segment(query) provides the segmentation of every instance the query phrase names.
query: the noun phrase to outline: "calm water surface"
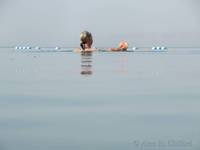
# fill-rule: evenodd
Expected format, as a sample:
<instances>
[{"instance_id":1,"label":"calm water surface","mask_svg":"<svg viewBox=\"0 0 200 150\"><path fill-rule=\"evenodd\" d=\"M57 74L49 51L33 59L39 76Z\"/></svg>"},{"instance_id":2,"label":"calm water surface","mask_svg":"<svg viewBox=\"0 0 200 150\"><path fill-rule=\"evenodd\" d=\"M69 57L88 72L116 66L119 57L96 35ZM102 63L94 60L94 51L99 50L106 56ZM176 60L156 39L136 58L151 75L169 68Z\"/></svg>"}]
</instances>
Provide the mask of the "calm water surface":
<instances>
[{"instance_id":1,"label":"calm water surface","mask_svg":"<svg viewBox=\"0 0 200 150\"><path fill-rule=\"evenodd\" d=\"M154 53L148 52L138 53L106 53L102 52L90 54L80 54L69 52L42 52L38 53L30 52L5 52L0 52L0 150L106 150L200 150L200 143L200 57L200 53Z\"/></svg>"}]
</instances>

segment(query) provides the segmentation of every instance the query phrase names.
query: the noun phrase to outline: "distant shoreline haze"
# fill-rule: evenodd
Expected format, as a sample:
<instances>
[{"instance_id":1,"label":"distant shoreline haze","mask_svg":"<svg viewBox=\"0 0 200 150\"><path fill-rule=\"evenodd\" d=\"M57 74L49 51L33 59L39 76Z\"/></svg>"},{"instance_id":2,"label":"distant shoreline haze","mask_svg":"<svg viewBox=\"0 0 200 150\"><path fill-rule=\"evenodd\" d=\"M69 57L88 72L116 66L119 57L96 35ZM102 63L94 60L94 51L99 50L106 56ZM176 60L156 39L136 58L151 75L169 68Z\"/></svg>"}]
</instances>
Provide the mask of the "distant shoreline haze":
<instances>
[{"instance_id":1,"label":"distant shoreline haze","mask_svg":"<svg viewBox=\"0 0 200 150\"><path fill-rule=\"evenodd\" d=\"M0 29L0 46L27 45L36 46L63 46L74 47L79 46L79 33L84 30L88 30L93 33L94 39L94 46L100 47L103 46L114 46L121 40L125 40L132 46L136 45L141 46L152 46L156 45L173 46L200 46L200 21L199 12L200 2L197 0L145 0L126 0L122 1L108 0L87 0L83 1L79 0L69 0L51 1L45 0L41 1L37 0L15 0L14 2L10 0L4 0L0 2L0 18L1 22Z\"/></svg>"}]
</instances>

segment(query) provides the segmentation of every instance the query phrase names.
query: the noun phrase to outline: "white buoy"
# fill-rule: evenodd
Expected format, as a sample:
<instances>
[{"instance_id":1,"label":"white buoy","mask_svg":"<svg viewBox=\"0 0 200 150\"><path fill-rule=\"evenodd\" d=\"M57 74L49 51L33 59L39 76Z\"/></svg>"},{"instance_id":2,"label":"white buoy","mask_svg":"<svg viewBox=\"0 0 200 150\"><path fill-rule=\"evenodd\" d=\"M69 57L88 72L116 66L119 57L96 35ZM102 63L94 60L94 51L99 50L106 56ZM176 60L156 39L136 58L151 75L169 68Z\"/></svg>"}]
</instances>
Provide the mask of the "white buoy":
<instances>
[{"instance_id":1,"label":"white buoy","mask_svg":"<svg viewBox=\"0 0 200 150\"><path fill-rule=\"evenodd\" d=\"M152 50L156 50L158 48L156 47L152 47Z\"/></svg>"},{"instance_id":2,"label":"white buoy","mask_svg":"<svg viewBox=\"0 0 200 150\"><path fill-rule=\"evenodd\" d=\"M156 47L156 50L161 50L161 47Z\"/></svg>"},{"instance_id":3,"label":"white buoy","mask_svg":"<svg viewBox=\"0 0 200 150\"><path fill-rule=\"evenodd\" d=\"M134 51L138 49L137 47L133 47L132 50Z\"/></svg>"},{"instance_id":4,"label":"white buoy","mask_svg":"<svg viewBox=\"0 0 200 150\"><path fill-rule=\"evenodd\" d=\"M32 48L28 46L28 47L25 48L29 50Z\"/></svg>"},{"instance_id":5,"label":"white buoy","mask_svg":"<svg viewBox=\"0 0 200 150\"><path fill-rule=\"evenodd\" d=\"M20 48L17 46L16 45L15 50L18 50Z\"/></svg>"},{"instance_id":6,"label":"white buoy","mask_svg":"<svg viewBox=\"0 0 200 150\"><path fill-rule=\"evenodd\" d=\"M26 50L26 47L24 46L21 48L24 50Z\"/></svg>"},{"instance_id":7,"label":"white buoy","mask_svg":"<svg viewBox=\"0 0 200 150\"><path fill-rule=\"evenodd\" d=\"M20 46L17 48L20 50L24 49Z\"/></svg>"},{"instance_id":8,"label":"white buoy","mask_svg":"<svg viewBox=\"0 0 200 150\"><path fill-rule=\"evenodd\" d=\"M55 47L55 50L59 50L60 48L59 47Z\"/></svg>"},{"instance_id":9,"label":"white buoy","mask_svg":"<svg viewBox=\"0 0 200 150\"><path fill-rule=\"evenodd\" d=\"M161 47L161 50L166 50L168 48L164 47Z\"/></svg>"},{"instance_id":10,"label":"white buoy","mask_svg":"<svg viewBox=\"0 0 200 150\"><path fill-rule=\"evenodd\" d=\"M40 47L38 46L35 47L36 50L40 50Z\"/></svg>"}]
</instances>

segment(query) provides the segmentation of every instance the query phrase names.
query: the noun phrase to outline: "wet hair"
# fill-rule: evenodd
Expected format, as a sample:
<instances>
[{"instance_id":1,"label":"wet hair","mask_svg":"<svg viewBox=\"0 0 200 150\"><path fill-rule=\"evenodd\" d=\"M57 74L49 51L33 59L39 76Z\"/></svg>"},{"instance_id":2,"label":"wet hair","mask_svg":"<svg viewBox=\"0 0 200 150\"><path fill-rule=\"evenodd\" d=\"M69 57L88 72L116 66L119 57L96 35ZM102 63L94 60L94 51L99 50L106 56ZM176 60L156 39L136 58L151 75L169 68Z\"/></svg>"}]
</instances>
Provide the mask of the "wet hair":
<instances>
[{"instance_id":1,"label":"wet hair","mask_svg":"<svg viewBox=\"0 0 200 150\"><path fill-rule=\"evenodd\" d=\"M83 50L85 49L84 43L85 45L88 41L92 41L93 42L92 34L91 33L87 31L84 31L80 33L80 43L81 41L80 45Z\"/></svg>"}]
</instances>

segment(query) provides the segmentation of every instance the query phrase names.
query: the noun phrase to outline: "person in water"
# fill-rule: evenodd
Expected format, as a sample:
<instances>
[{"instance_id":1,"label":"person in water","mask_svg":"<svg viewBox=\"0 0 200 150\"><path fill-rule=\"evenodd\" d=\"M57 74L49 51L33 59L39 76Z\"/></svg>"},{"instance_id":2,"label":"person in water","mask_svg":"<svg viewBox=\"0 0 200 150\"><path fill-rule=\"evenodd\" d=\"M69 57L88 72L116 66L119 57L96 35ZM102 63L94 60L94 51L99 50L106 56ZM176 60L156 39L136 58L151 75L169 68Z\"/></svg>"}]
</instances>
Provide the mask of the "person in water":
<instances>
[{"instance_id":1,"label":"person in water","mask_svg":"<svg viewBox=\"0 0 200 150\"><path fill-rule=\"evenodd\" d=\"M79 51L77 52L81 51L80 52L84 51L85 52L90 52L98 50L97 49L92 47L93 42L93 38L91 33L87 31L83 31L85 32L81 32L80 36L80 40L81 44L80 42L80 48L75 49L75 51Z\"/></svg>"},{"instance_id":2,"label":"person in water","mask_svg":"<svg viewBox=\"0 0 200 150\"><path fill-rule=\"evenodd\" d=\"M76 50L74 51L81 52L92 52L97 50L97 49L92 47L93 42L93 38L91 33L87 31L84 31L80 33L80 43L81 41L80 46L81 48L74 49ZM122 41L118 44L120 45L116 48L109 48L108 51L126 51L128 48L128 43L124 41Z\"/></svg>"},{"instance_id":3,"label":"person in water","mask_svg":"<svg viewBox=\"0 0 200 150\"><path fill-rule=\"evenodd\" d=\"M128 47L128 43L125 41L121 41L118 46L117 48L110 48L107 50L112 51L127 51Z\"/></svg>"}]
</instances>

